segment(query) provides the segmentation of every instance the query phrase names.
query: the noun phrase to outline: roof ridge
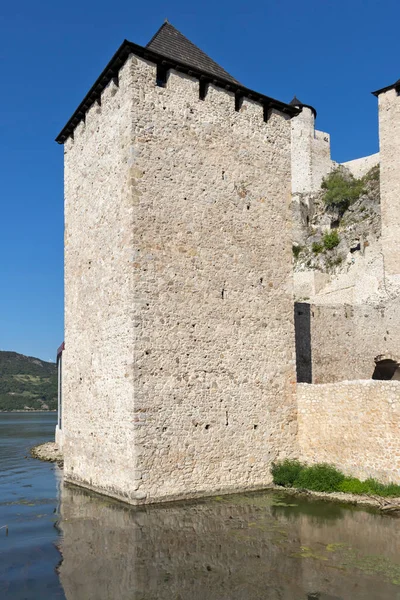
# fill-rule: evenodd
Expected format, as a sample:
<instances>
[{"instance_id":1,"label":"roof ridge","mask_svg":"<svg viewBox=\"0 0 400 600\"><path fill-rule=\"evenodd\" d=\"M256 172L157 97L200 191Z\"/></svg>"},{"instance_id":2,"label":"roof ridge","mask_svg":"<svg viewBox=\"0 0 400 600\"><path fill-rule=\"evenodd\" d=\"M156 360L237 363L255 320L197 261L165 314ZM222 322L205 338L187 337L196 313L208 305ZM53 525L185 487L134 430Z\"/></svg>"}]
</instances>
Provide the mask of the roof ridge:
<instances>
[{"instance_id":1,"label":"roof ridge","mask_svg":"<svg viewBox=\"0 0 400 600\"><path fill-rule=\"evenodd\" d=\"M209 74L211 76L223 78L229 80L233 83L239 84L239 82L205 52L195 44L173 25L166 20L153 36L145 47L165 56L184 63L189 66Z\"/></svg>"}]
</instances>

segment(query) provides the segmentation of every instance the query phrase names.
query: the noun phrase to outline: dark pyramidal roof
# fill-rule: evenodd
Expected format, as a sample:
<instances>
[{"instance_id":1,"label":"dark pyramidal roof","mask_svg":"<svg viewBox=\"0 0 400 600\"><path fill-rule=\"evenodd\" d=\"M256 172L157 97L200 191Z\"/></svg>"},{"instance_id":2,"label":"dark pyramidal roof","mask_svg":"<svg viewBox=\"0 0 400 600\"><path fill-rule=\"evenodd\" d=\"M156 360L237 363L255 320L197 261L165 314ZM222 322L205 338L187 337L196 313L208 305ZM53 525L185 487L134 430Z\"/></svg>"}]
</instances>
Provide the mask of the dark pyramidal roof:
<instances>
[{"instance_id":1,"label":"dark pyramidal roof","mask_svg":"<svg viewBox=\"0 0 400 600\"><path fill-rule=\"evenodd\" d=\"M240 83L235 79L226 71L167 21L160 27L160 28L146 46L149 49L171 59L185 64L201 71L237 84Z\"/></svg>"},{"instance_id":2,"label":"dark pyramidal roof","mask_svg":"<svg viewBox=\"0 0 400 600\"><path fill-rule=\"evenodd\" d=\"M301 108L305 107L310 109L314 114L315 119L317 115L315 108L310 105L305 104L300 101L295 95L289 104L292 106L298 107Z\"/></svg>"},{"instance_id":3,"label":"dark pyramidal roof","mask_svg":"<svg viewBox=\"0 0 400 600\"><path fill-rule=\"evenodd\" d=\"M291 100L289 104L295 106L303 106L303 104L295 95L292 100Z\"/></svg>"}]
</instances>

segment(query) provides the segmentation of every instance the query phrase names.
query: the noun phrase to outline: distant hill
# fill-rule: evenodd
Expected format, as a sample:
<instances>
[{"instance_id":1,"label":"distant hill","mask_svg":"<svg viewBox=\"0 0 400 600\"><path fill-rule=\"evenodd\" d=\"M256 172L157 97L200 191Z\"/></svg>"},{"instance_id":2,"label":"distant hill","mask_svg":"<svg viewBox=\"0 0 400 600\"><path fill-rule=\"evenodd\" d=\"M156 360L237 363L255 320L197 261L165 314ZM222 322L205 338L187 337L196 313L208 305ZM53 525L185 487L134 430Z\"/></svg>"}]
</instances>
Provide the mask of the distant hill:
<instances>
[{"instance_id":1,"label":"distant hill","mask_svg":"<svg viewBox=\"0 0 400 600\"><path fill-rule=\"evenodd\" d=\"M57 408L57 370L55 364L32 357L28 357L14 352L0 351L0 411L23 410L31 409L40 410L53 410Z\"/></svg>"}]
</instances>

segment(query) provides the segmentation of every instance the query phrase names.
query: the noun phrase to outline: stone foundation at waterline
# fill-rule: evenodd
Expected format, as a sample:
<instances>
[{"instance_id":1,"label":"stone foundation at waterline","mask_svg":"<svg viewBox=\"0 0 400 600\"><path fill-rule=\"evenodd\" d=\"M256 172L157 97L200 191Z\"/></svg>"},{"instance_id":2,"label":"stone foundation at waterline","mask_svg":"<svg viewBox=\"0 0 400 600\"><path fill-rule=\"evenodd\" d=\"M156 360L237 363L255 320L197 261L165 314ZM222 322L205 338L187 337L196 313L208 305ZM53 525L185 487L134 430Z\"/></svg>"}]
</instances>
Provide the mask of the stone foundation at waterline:
<instances>
[{"instance_id":1,"label":"stone foundation at waterline","mask_svg":"<svg viewBox=\"0 0 400 600\"><path fill-rule=\"evenodd\" d=\"M351 475L364 480L371 477L383 482L400 483L400 381L365 381L361 380L327 384L298 384L297 388L300 458L309 463L318 463L325 462L335 465L347 475Z\"/></svg>"}]
</instances>

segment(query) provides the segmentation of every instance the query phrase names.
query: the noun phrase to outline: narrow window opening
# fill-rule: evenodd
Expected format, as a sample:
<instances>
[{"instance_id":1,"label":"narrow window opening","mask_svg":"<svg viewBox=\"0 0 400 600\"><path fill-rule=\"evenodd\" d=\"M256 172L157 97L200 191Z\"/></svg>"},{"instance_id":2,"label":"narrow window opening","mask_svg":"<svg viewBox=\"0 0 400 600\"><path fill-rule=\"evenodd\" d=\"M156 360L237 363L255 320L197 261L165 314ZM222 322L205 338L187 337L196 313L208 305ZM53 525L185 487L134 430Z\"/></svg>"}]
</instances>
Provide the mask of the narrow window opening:
<instances>
[{"instance_id":1,"label":"narrow window opening","mask_svg":"<svg viewBox=\"0 0 400 600\"><path fill-rule=\"evenodd\" d=\"M269 119L271 115L272 109L271 109L269 104L264 104L263 107L263 118L264 122L268 122Z\"/></svg>"},{"instance_id":2,"label":"narrow window opening","mask_svg":"<svg viewBox=\"0 0 400 600\"><path fill-rule=\"evenodd\" d=\"M161 87L166 87L168 71L163 65L158 64L157 66L156 77L156 86Z\"/></svg>"},{"instance_id":3,"label":"narrow window opening","mask_svg":"<svg viewBox=\"0 0 400 600\"><path fill-rule=\"evenodd\" d=\"M236 94L235 97L235 111L240 111L243 103L243 96L239 95L241 94Z\"/></svg>"},{"instance_id":4,"label":"narrow window opening","mask_svg":"<svg viewBox=\"0 0 400 600\"><path fill-rule=\"evenodd\" d=\"M208 82L205 80L201 79L199 82L199 99L204 100L207 94L208 88Z\"/></svg>"}]
</instances>

